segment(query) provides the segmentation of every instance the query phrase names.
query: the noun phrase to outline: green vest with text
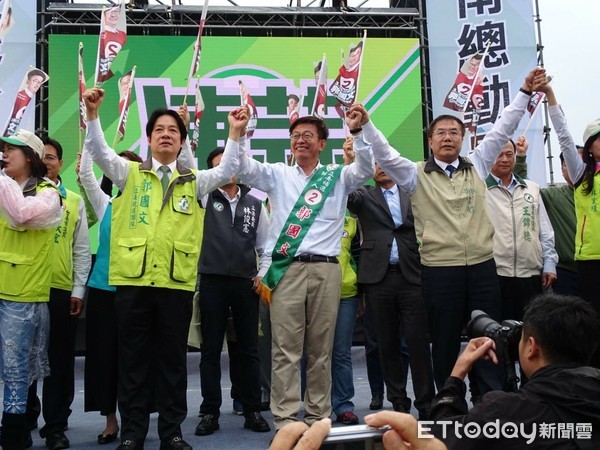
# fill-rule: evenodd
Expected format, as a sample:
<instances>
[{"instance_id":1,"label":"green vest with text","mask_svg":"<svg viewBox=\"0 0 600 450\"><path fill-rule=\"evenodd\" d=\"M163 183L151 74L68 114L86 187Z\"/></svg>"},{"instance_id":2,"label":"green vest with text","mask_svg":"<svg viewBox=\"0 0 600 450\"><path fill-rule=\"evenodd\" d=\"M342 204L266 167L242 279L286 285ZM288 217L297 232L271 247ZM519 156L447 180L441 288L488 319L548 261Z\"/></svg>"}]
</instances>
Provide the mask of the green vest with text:
<instances>
[{"instance_id":1,"label":"green vest with text","mask_svg":"<svg viewBox=\"0 0 600 450\"><path fill-rule=\"evenodd\" d=\"M168 188L163 200L162 186L157 174L152 171L151 158L142 163L130 162L130 170L123 193L113 200L110 254L109 283L115 286L145 286L177 289L189 291L195 291L198 258L201 242L201 215L196 193L196 172L178 165L175 171L171 176Z\"/></svg>"},{"instance_id":2,"label":"green vest with text","mask_svg":"<svg viewBox=\"0 0 600 450\"><path fill-rule=\"evenodd\" d=\"M577 222L577 226L575 242L575 260L587 261L600 259L600 171L594 175L594 185L590 194L586 195L583 193L584 183L580 184L575 190L575 202Z\"/></svg>"},{"instance_id":3,"label":"green vest with text","mask_svg":"<svg viewBox=\"0 0 600 450\"><path fill-rule=\"evenodd\" d=\"M52 260L52 276L51 287L63 290L71 291L73 287L73 250L75 229L76 225L79 220L79 204L81 197L77 194L69 190L64 189L65 194L62 198L65 209L62 223L56 228L53 240L54 244Z\"/></svg>"},{"instance_id":4,"label":"green vest with text","mask_svg":"<svg viewBox=\"0 0 600 450\"><path fill-rule=\"evenodd\" d=\"M0 299L18 302L47 302L49 298L52 272L50 251L53 247L52 237L55 229L38 230L12 226L4 218L0 217ZM28 182L23 192L26 197L45 189L56 189L54 185L46 181L42 181L36 184L34 179L33 184Z\"/></svg>"}]
</instances>

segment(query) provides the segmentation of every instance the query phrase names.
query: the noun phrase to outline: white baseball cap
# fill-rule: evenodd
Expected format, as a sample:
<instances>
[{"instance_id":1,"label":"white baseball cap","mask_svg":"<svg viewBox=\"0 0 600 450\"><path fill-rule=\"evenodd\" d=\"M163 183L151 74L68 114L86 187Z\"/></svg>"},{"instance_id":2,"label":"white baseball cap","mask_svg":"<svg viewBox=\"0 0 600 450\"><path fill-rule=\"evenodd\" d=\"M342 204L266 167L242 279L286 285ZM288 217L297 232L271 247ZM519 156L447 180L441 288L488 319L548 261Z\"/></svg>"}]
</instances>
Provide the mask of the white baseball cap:
<instances>
[{"instance_id":1,"label":"white baseball cap","mask_svg":"<svg viewBox=\"0 0 600 450\"><path fill-rule=\"evenodd\" d=\"M600 133L600 119L597 119L587 125L584 131L583 138L583 143L585 146L585 144L589 138L599 133Z\"/></svg>"},{"instance_id":2,"label":"white baseball cap","mask_svg":"<svg viewBox=\"0 0 600 450\"><path fill-rule=\"evenodd\" d=\"M3 143L6 143L21 147L25 146L30 148L36 152L41 160L43 157L44 149L44 145L41 139L31 132L23 129L18 129L13 135L6 137L0 137L0 151L4 150L3 149Z\"/></svg>"}]
</instances>

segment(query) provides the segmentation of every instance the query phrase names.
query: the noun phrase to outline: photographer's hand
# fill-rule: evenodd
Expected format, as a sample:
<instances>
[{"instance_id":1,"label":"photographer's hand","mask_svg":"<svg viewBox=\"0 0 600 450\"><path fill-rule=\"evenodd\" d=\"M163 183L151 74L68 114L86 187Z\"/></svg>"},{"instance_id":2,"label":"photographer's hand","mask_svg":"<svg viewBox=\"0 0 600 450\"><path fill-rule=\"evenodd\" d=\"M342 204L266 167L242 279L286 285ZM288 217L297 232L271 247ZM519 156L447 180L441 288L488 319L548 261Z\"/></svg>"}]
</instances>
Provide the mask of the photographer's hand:
<instances>
[{"instance_id":1,"label":"photographer's hand","mask_svg":"<svg viewBox=\"0 0 600 450\"><path fill-rule=\"evenodd\" d=\"M387 450L448 450L443 442L431 436L425 437L419 437L419 431L417 422L415 418L408 414L389 411L383 411L365 417L365 422L370 426L378 428L388 425L392 427L392 430L386 431L383 437L384 448Z\"/></svg>"},{"instance_id":2,"label":"photographer's hand","mask_svg":"<svg viewBox=\"0 0 600 450\"><path fill-rule=\"evenodd\" d=\"M496 364L499 362L494 351L495 349L495 344L493 340L487 337L478 337L470 340L462 354L458 358L452 371L451 376L459 378L463 380L470 371L475 361L482 359L491 359Z\"/></svg>"},{"instance_id":3,"label":"photographer's hand","mask_svg":"<svg viewBox=\"0 0 600 450\"><path fill-rule=\"evenodd\" d=\"M309 428L304 422L295 422L286 425L277 432L268 450L318 450L327 436L331 427L331 420L327 418L316 422Z\"/></svg>"}]
</instances>

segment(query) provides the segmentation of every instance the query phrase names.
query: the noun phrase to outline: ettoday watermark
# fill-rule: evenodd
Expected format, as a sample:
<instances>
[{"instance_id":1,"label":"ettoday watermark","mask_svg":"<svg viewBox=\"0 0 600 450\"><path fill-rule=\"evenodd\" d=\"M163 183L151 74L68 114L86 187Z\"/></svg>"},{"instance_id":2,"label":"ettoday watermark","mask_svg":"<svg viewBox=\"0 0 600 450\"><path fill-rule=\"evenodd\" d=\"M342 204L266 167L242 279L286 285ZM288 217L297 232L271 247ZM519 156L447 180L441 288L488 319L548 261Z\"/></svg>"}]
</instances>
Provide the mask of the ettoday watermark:
<instances>
[{"instance_id":1,"label":"ettoday watermark","mask_svg":"<svg viewBox=\"0 0 600 450\"><path fill-rule=\"evenodd\" d=\"M418 438L434 438L431 433L433 425L437 430L441 430L441 434L437 432L437 437L444 439L451 433L458 438L475 439L481 438L494 439L525 439L526 444L530 444L537 439L592 439L592 423L552 423L528 424L509 422L502 422L498 419L484 424L473 422L463 423L449 420L431 421L418 421Z\"/></svg>"}]
</instances>

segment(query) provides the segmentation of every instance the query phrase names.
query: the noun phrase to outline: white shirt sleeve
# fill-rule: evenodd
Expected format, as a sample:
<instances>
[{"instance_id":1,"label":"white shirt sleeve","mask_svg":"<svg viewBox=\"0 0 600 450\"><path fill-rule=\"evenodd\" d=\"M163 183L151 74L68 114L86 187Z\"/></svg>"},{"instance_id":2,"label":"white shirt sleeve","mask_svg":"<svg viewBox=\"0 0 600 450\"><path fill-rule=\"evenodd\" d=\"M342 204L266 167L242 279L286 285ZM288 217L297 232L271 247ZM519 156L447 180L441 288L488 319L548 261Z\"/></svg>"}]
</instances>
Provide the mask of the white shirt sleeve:
<instances>
[{"instance_id":1,"label":"white shirt sleeve","mask_svg":"<svg viewBox=\"0 0 600 450\"><path fill-rule=\"evenodd\" d=\"M198 169L198 165L197 160L194 155L191 148L189 137L185 139L185 140L177 160L184 166L196 170Z\"/></svg>"},{"instance_id":2,"label":"white shirt sleeve","mask_svg":"<svg viewBox=\"0 0 600 450\"><path fill-rule=\"evenodd\" d=\"M105 175L109 177L118 188L122 191L125 186L129 171L129 163L123 158L117 155L115 151L108 146L101 128L99 118L87 122L87 133L85 142L85 146L88 150L93 160L99 167Z\"/></svg>"},{"instance_id":3,"label":"white shirt sleeve","mask_svg":"<svg viewBox=\"0 0 600 450\"><path fill-rule=\"evenodd\" d=\"M357 154L360 148L367 146L371 146L375 161L395 183L402 189L409 194L413 193L416 187L417 181L417 164L401 156L394 148L390 146L387 140L371 121L362 126L363 130L363 134L355 137L354 144Z\"/></svg>"},{"instance_id":4,"label":"white shirt sleeve","mask_svg":"<svg viewBox=\"0 0 600 450\"><path fill-rule=\"evenodd\" d=\"M262 205L257 229L256 242L255 247L257 254L262 261L262 256L266 245L270 224L270 220L268 215L266 211L266 206Z\"/></svg>"},{"instance_id":5,"label":"white shirt sleeve","mask_svg":"<svg viewBox=\"0 0 600 450\"><path fill-rule=\"evenodd\" d=\"M538 217L540 228L540 236L539 234L542 249L543 271L545 273L552 273L556 274L556 268L559 258L555 248L554 230L553 229L540 194L539 200Z\"/></svg>"},{"instance_id":6,"label":"white shirt sleeve","mask_svg":"<svg viewBox=\"0 0 600 450\"><path fill-rule=\"evenodd\" d=\"M240 165L239 150L239 143L228 138L220 164L217 166L207 170L201 170L197 172L197 197L201 198L215 189L227 183L231 178L237 174Z\"/></svg>"},{"instance_id":7,"label":"white shirt sleeve","mask_svg":"<svg viewBox=\"0 0 600 450\"><path fill-rule=\"evenodd\" d=\"M34 196L25 197L20 187L16 181L9 177L4 175L0 175L0 214L7 218L12 225L31 229L49 229L56 228L62 221L63 209L58 191L52 188L43 189Z\"/></svg>"},{"instance_id":8,"label":"white shirt sleeve","mask_svg":"<svg viewBox=\"0 0 600 450\"><path fill-rule=\"evenodd\" d=\"M103 217L110 199L108 195L102 191L99 180L98 182L93 171L93 162L85 144L82 151L81 159L79 177L82 186L85 190L89 201L93 208L97 218L100 222Z\"/></svg>"},{"instance_id":9,"label":"white shirt sleeve","mask_svg":"<svg viewBox=\"0 0 600 450\"><path fill-rule=\"evenodd\" d=\"M513 136L517 128L529 102L530 96L519 91L514 99L502 112L500 117L495 123L491 130L469 156L480 178L484 181L489 174L491 169L502 149Z\"/></svg>"},{"instance_id":10,"label":"white shirt sleeve","mask_svg":"<svg viewBox=\"0 0 600 450\"><path fill-rule=\"evenodd\" d=\"M345 187L345 194L348 195L360 187L368 180L373 177L374 169L372 150L371 146L366 145L362 146L354 146L356 158L354 162L348 165L343 167L340 178Z\"/></svg>"},{"instance_id":11,"label":"white shirt sleeve","mask_svg":"<svg viewBox=\"0 0 600 450\"><path fill-rule=\"evenodd\" d=\"M561 151L565 160L569 177L574 184L578 185L582 178L585 170L585 164L579 154L567 125L566 118L560 105L553 105L548 108L551 120L554 128L557 135Z\"/></svg>"},{"instance_id":12,"label":"white shirt sleeve","mask_svg":"<svg viewBox=\"0 0 600 450\"><path fill-rule=\"evenodd\" d=\"M79 219L75 227L73 247L73 287L71 297L83 299L85 292L85 287L91 266L91 254L87 221L84 200L80 199L78 207Z\"/></svg>"}]
</instances>

